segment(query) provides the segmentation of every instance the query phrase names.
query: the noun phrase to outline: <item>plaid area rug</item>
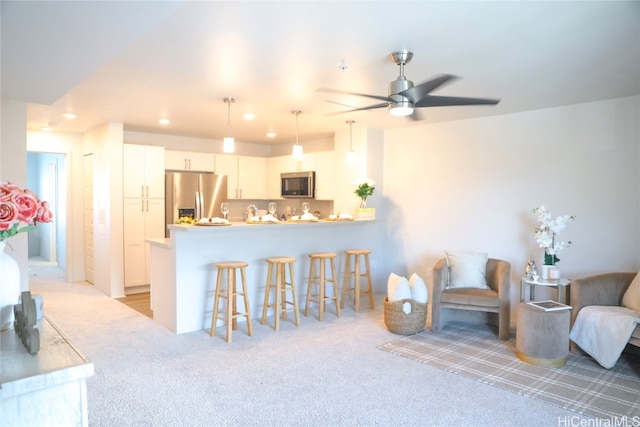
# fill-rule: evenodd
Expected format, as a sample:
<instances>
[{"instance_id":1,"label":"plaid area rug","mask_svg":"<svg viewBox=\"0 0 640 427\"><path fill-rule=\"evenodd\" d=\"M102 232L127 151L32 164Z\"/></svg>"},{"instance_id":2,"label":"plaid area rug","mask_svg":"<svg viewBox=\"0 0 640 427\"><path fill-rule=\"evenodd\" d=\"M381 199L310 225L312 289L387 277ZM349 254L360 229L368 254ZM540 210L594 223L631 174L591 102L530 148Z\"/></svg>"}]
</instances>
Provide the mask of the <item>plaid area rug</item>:
<instances>
[{"instance_id":1,"label":"plaid area rug","mask_svg":"<svg viewBox=\"0 0 640 427\"><path fill-rule=\"evenodd\" d=\"M428 330L381 345L379 349L514 392L520 395L548 402L583 415L601 418L640 416L640 358L624 353L614 368L607 370L589 357L577 354L569 354L566 365L560 368L547 368L528 364L519 360L515 353L515 339L500 341L495 330L488 326L449 321L441 332L432 332Z\"/></svg>"}]
</instances>

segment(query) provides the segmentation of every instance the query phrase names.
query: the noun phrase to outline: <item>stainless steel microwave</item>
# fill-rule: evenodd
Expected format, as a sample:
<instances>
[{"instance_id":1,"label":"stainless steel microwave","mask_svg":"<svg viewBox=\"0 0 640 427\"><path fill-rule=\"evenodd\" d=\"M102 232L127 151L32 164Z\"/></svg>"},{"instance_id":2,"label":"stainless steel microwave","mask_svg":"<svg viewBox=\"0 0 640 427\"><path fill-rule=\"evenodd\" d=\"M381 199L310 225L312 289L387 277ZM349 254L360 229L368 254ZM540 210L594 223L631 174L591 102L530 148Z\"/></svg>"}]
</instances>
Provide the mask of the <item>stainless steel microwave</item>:
<instances>
[{"instance_id":1,"label":"stainless steel microwave","mask_svg":"<svg viewBox=\"0 0 640 427\"><path fill-rule=\"evenodd\" d=\"M315 171L308 171L304 172L281 173L281 197L286 198L315 198Z\"/></svg>"}]
</instances>

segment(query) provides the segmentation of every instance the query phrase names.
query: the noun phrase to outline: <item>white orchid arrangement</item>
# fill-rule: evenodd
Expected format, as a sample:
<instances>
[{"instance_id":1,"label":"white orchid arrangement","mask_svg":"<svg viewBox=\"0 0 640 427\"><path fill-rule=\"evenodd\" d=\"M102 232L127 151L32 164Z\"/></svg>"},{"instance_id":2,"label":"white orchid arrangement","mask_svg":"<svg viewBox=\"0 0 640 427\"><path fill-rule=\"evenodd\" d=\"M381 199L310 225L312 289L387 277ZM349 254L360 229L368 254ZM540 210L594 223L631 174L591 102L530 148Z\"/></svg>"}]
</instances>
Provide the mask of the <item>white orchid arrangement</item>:
<instances>
[{"instance_id":1,"label":"white orchid arrangement","mask_svg":"<svg viewBox=\"0 0 640 427\"><path fill-rule=\"evenodd\" d=\"M554 265L560 260L557 255L561 253L566 248L572 245L572 241L556 241L556 235L563 231L569 222L574 220L576 216L570 215L563 215L553 218L550 212L544 206L540 206L532 210L540 223L539 227L535 229L536 240L540 248L544 248L545 252L545 256L544 265Z\"/></svg>"}]
</instances>

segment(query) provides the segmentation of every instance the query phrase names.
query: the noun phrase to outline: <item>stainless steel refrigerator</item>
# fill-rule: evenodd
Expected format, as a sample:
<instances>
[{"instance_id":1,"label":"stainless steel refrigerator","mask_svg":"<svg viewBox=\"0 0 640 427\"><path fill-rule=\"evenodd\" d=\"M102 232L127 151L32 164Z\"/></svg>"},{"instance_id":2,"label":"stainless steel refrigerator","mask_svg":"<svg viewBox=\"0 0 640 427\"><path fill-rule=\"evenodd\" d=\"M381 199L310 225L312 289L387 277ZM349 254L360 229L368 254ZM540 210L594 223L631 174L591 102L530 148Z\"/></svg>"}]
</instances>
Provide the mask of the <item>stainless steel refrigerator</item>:
<instances>
[{"instance_id":1,"label":"stainless steel refrigerator","mask_svg":"<svg viewBox=\"0 0 640 427\"><path fill-rule=\"evenodd\" d=\"M167 224L175 224L180 217L204 218L221 217L220 208L221 203L227 201L227 176L210 173L186 172L172 172L165 175L165 216ZM165 236L169 238L169 231L167 227Z\"/></svg>"}]
</instances>

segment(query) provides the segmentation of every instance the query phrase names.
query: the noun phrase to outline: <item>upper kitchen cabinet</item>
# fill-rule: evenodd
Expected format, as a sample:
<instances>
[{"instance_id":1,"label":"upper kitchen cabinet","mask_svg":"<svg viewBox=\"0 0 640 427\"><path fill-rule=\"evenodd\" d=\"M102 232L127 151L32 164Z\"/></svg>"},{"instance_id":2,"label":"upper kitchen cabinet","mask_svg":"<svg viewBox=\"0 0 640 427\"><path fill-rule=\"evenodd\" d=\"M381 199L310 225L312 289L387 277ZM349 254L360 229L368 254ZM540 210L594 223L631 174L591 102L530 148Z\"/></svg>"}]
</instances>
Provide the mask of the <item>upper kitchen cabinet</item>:
<instances>
[{"instance_id":1,"label":"upper kitchen cabinet","mask_svg":"<svg viewBox=\"0 0 640 427\"><path fill-rule=\"evenodd\" d=\"M215 157L215 173L219 175L227 175L228 190L227 193L229 199L267 199L267 159L260 157L217 154Z\"/></svg>"},{"instance_id":2,"label":"upper kitchen cabinet","mask_svg":"<svg viewBox=\"0 0 640 427\"><path fill-rule=\"evenodd\" d=\"M334 164L335 154L332 150L331 152L322 152L314 153L314 162L313 169L316 173L316 191L315 198L319 200L333 200L335 195L334 191L335 181Z\"/></svg>"},{"instance_id":3,"label":"upper kitchen cabinet","mask_svg":"<svg viewBox=\"0 0 640 427\"><path fill-rule=\"evenodd\" d=\"M124 173L123 192L125 198L164 198L164 177L165 163L164 147L124 144L123 147L123 169Z\"/></svg>"},{"instance_id":4,"label":"upper kitchen cabinet","mask_svg":"<svg viewBox=\"0 0 640 427\"><path fill-rule=\"evenodd\" d=\"M214 172L215 164L215 156L213 153L191 152L167 150L165 153L165 169L169 170L182 171L209 172Z\"/></svg>"}]
</instances>

